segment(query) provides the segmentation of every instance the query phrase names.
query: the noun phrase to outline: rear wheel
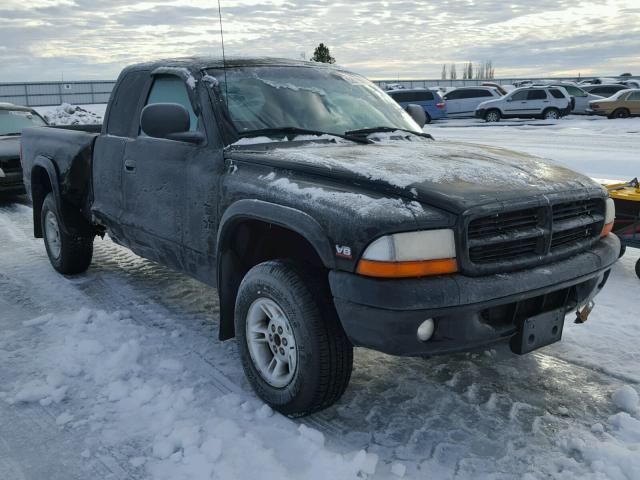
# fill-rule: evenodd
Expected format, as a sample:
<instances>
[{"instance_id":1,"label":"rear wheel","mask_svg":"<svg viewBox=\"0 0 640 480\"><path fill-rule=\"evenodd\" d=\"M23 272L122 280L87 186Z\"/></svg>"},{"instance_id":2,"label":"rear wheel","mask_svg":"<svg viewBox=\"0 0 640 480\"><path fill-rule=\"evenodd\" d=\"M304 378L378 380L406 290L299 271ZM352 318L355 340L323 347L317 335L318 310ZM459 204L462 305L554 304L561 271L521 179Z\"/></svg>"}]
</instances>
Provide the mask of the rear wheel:
<instances>
[{"instance_id":1,"label":"rear wheel","mask_svg":"<svg viewBox=\"0 0 640 480\"><path fill-rule=\"evenodd\" d=\"M305 415L328 407L338 400L348 385L352 369L353 349L341 326L329 295L317 276L285 260L263 262L252 268L242 280L236 301L235 316L235 327L243 367L250 384L260 398L283 414L295 416Z\"/></svg>"},{"instance_id":2,"label":"rear wheel","mask_svg":"<svg viewBox=\"0 0 640 480\"><path fill-rule=\"evenodd\" d=\"M52 266L59 272L63 274L77 274L86 271L90 264L92 259L94 235L79 235L65 232L60 221L61 215L52 193L49 193L43 202L41 214L42 229L46 251ZM73 224L74 220L65 218L65 225L72 231L81 230L82 226Z\"/></svg>"},{"instance_id":3,"label":"rear wheel","mask_svg":"<svg viewBox=\"0 0 640 480\"><path fill-rule=\"evenodd\" d=\"M619 108L614 111L610 117L611 118L627 118L631 115L630 114L629 110L625 108Z\"/></svg>"},{"instance_id":4,"label":"rear wheel","mask_svg":"<svg viewBox=\"0 0 640 480\"><path fill-rule=\"evenodd\" d=\"M543 118L547 120L556 120L560 118L560 111L554 108L550 108L546 110L545 110L543 114Z\"/></svg>"},{"instance_id":5,"label":"rear wheel","mask_svg":"<svg viewBox=\"0 0 640 480\"><path fill-rule=\"evenodd\" d=\"M635 268L636 274L640 279L640 258L636 263Z\"/></svg>"},{"instance_id":6,"label":"rear wheel","mask_svg":"<svg viewBox=\"0 0 640 480\"><path fill-rule=\"evenodd\" d=\"M428 124L432 122L432 119L428 112L425 111L426 116L425 123L426 124Z\"/></svg>"},{"instance_id":7,"label":"rear wheel","mask_svg":"<svg viewBox=\"0 0 640 480\"><path fill-rule=\"evenodd\" d=\"M485 115L485 121L488 122L499 122L501 117L501 115L500 111L496 109L493 109L488 111Z\"/></svg>"}]
</instances>

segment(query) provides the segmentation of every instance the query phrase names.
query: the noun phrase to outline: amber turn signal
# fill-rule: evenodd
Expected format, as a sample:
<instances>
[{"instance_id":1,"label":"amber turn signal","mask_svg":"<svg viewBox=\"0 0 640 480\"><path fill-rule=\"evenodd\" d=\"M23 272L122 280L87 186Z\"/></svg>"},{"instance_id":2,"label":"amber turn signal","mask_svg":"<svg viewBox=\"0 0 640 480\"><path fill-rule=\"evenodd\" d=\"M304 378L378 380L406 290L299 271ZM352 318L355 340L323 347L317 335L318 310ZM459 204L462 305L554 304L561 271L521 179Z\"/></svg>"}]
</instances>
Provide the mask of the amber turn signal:
<instances>
[{"instance_id":1,"label":"amber turn signal","mask_svg":"<svg viewBox=\"0 0 640 480\"><path fill-rule=\"evenodd\" d=\"M600 236L603 237L605 237L611 233L614 223L615 222L610 222L612 223L605 224Z\"/></svg>"},{"instance_id":2,"label":"amber turn signal","mask_svg":"<svg viewBox=\"0 0 640 480\"><path fill-rule=\"evenodd\" d=\"M378 261L374 261L362 259L359 263L357 269L358 274L366 276L384 278L404 278L429 276L453 273L458 271L457 261L454 257L447 259L441 259L421 261L390 262Z\"/></svg>"}]
</instances>

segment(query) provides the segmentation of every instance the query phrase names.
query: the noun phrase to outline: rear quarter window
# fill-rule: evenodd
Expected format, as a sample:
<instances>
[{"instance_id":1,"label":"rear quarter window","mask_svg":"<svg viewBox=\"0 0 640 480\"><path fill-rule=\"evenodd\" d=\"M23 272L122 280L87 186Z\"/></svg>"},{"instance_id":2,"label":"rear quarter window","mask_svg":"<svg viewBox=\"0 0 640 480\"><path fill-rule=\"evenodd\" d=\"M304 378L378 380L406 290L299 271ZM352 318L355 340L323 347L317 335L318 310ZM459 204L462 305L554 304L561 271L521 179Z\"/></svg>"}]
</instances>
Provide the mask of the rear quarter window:
<instances>
[{"instance_id":1,"label":"rear quarter window","mask_svg":"<svg viewBox=\"0 0 640 480\"><path fill-rule=\"evenodd\" d=\"M556 89L550 89L549 91L554 98L560 99L564 98L564 96L562 92L560 90Z\"/></svg>"},{"instance_id":2,"label":"rear quarter window","mask_svg":"<svg viewBox=\"0 0 640 480\"><path fill-rule=\"evenodd\" d=\"M106 133L115 136L128 136L132 134L132 123L136 115L137 110L144 88L150 77L150 71L133 71L128 73L121 79L111 97L107 119Z\"/></svg>"}]
</instances>

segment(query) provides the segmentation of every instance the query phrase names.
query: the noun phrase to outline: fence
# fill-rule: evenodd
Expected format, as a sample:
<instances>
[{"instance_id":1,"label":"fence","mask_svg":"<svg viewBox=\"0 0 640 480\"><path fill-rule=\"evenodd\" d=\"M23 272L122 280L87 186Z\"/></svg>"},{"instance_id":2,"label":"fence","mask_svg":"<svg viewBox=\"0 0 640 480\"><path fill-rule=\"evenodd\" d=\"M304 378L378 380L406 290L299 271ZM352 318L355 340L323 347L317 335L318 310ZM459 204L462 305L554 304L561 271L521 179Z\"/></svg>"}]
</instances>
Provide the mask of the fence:
<instances>
[{"instance_id":1,"label":"fence","mask_svg":"<svg viewBox=\"0 0 640 480\"><path fill-rule=\"evenodd\" d=\"M577 77L567 77L521 78L498 78L489 80L475 79L462 79L452 80L448 79L442 80L443 79L393 80L374 80L373 82L379 86L383 87L393 85L408 89L415 88L426 88L438 86L445 87L452 87L475 86L479 85L485 82L491 82L503 85L511 85L517 82L521 82L527 80L535 82L542 81L564 81L575 82ZM640 81L639 76L619 78L616 75L611 77L600 77L603 78L610 78L617 81L622 80L631 80Z\"/></svg>"},{"instance_id":2,"label":"fence","mask_svg":"<svg viewBox=\"0 0 640 480\"><path fill-rule=\"evenodd\" d=\"M45 106L58 105L62 103L81 104L96 104L107 103L116 81L75 81L73 82L46 82L24 83L0 83L0 103L5 102L28 106Z\"/></svg>"},{"instance_id":3,"label":"fence","mask_svg":"<svg viewBox=\"0 0 640 480\"><path fill-rule=\"evenodd\" d=\"M72 82L46 82L24 83L0 83L0 103L5 102L29 106L45 106L58 105L62 103L69 103L78 105L107 103L116 81L76 81ZM399 85L405 88L425 88L437 86L450 87L472 86L480 84L488 80L472 79L468 80L454 80L425 79L421 80L377 80L373 82L380 86L393 85ZM525 79L522 78L502 78L489 81L501 84L511 84ZM575 81L575 77L569 78L553 78L557 81ZM540 81L550 79L536 78L529 78L525 80ZM640 77L626 77L626 79L639 81Z\"/></svg>"}]
</instances>

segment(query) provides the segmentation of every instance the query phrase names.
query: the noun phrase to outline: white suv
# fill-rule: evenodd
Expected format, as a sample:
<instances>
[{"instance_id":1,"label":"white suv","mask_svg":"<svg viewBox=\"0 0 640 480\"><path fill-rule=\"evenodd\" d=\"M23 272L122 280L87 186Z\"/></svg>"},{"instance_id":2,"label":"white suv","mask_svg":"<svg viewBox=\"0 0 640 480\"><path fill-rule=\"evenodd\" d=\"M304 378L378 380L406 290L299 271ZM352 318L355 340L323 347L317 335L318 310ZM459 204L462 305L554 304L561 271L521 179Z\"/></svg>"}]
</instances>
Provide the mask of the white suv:
<instances>
[{"instance_id":1,"label":"white suv","mask_svg":"<svg viewBox=\"0 0 640 480\"><path fill-rule=\"evenodd\" d=\"M496 122L503 118L534 118L557 119L571 112L571 99L565 89L560 87L524 87L516 89L502 97L480 103L475 112L475 116L490 122Z\"/></svg>"},{"instance_id":2,"label":"white suv","mask_svg":"<svg viewBox=\"0 0 640 480\"><path fill-rule=\"evenodd\" d=\"M447 107L447 117L473 117L476 109L479 104L490 99L499 98L502 96L495 87L475 86L473 87L465 87L457 88L446 93L444 97Z\"/></svg>"}]
</instances>

